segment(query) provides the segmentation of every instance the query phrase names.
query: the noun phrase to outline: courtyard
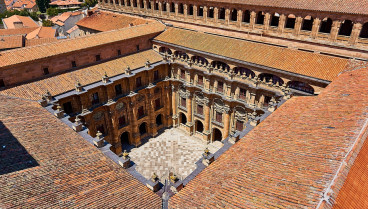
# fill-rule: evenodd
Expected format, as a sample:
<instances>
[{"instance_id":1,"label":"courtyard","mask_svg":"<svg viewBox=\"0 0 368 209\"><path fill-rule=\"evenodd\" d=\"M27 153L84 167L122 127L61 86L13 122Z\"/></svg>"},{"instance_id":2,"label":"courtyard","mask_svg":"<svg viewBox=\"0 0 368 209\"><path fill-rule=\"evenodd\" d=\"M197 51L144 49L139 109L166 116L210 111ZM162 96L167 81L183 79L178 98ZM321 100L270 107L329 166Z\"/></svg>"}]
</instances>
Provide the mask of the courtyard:
<instances>
[{"instance_id":1,"label":"courtyard","mask_svg":"<svg viewBox=\"0 0 368 209\"><path fill-rule=\"evenodd\" d=\"M181 180L185 178L196 169L196 162L200 159L206 148L208 148L212 154L222 147L222 143L218 141L208 144L198 138L191 136L184 131L178 128L173 128L171 129L167 129L157 137L149 139L145 144L137 148L133 148L130 152L131 159L136 165L136 170L143 176L148 179L155 173L157 174L161 181L168 177L169 173L172 172Z\"/></svg>"}]
</instances>

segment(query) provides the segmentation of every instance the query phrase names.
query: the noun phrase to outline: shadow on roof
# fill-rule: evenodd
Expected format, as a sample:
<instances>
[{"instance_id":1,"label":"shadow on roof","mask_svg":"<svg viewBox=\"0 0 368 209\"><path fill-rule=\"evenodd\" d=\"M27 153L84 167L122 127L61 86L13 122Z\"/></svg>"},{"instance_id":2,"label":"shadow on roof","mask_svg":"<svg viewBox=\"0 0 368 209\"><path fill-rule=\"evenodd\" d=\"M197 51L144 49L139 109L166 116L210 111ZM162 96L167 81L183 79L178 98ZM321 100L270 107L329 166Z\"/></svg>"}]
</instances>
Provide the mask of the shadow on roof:
<instances>
[{"instance_id":1,"label":"shadow on roof","mask_svg":"<svg viewBox=\"0 0 368 209\"><path fill-rule=\"evenodd\" d=\"M0 120L0 175L7 174L13 172L22 170L34 167L39 165L38 163L27 151L12 134L4 124Z\"/></svg>"}]
</instances>

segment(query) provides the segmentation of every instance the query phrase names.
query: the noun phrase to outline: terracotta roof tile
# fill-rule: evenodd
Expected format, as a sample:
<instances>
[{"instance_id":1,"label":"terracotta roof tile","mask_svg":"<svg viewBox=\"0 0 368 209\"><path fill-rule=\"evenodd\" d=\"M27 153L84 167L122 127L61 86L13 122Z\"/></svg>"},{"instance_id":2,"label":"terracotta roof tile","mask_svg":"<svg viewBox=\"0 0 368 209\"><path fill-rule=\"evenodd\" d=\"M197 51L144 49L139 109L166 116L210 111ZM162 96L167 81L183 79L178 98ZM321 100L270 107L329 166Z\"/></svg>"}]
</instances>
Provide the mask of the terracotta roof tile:
<instances>
[{"instance_id":1,"label":"terracotta roof tile","mask_svg":"<svg viewBox=\"0 0 368 209\"><path fill-rule=\"evenodd\" d=\"M29 28L23 28L7 29L0 29L0 36L4 36L17 35L25 35L35 30L36 29L38 28L36 27L33 27Z\"/></svg>"},{"instance_id":2,"label":"terracotta roof tile","mask_svg":"<svg viewBox=\"0 0 368 209\"><path fill-rule=\"evenodd\" d=\"M306 52L285 48L247 41L208 34L176 28L169 28L154 39L163 42L179 46L214 54L226 57L270 67L285 71L329 81L333 80L338 74L344 70L348 63L348 60L340 58Z\"/></svg>"},{"instance_id":3,"label":"terracotta roof tile","mask_svg":"<svg viewBox=\"0 0 368 209\"><path fill-rule=\"evenodd\" d=\"M35 39L25 40L25 47L33 46L38 45L44 44L46 43L55 42L59 40L55 37L52 38L43 38Z\"/></svg>"},{"instance_id":4,"label":"terracotta roof tile","mask_svg":"<svg viewBox=\"0 0 368 209\"><path fill-rule=\"evenodd\" d=\"M133 26L138 25L145 24L152 21L145 20L147 19L128 16L114 13L106 12L102 12L98 11L100 12L95 12L90 16L88 16L82 19L75 24L77 25L85 28L89 28L98 31L105 31L114 30L122 28L129 27L131 23Z\"/></svg>"},{"instance_id":5,"label":"terracotta roof tile","mask_svg":"<svg viewBox=\"0 0 368 209\"><path fill-rule=\"evenodd\" d=\"M21 35L17 35L15 36L8 36L0 37L0 49L11 49L16 48L23 47L23 36Z\"/></svg>"},{"instance_id":6,"label":"terracotta roof tile","mask_svg":"<svg viewBox=\"0 0 368 209\"><path fill-rule=\"evenodd\" d=\"M368 80L368 69L364 68L359 70L344 72L334 81L317 97L297 97L289 100L213 163L190 182L177 194L170 199L170 208L236 208L240 207L255 208L316 208L321 202L324 197L333 203L334 199L329 197L330 193L334 194L338 192L334 186L328 191L329 185L338 185L345 181L342 177L334 180L334 176L343 176L339 165L354 163L354 153L359 152L360 147L356 145L360 138L363 143L365 138L361 136L361 132L366 130L366 116L368 112L368 97L366 92ZM359 188L357 193L348 193L349 197L359 194L363 196L352 197L357 200L355 208L361 208L367 198L365 183L346 189L353 192L355 188ZM367 168L361 168L351 172L363 173ZM355 166L366 165L364 160ZM353 156L349 162L346 156ZM352 202L342 205L352 206Z\"/></svg>"},{"instance_id":7,"label":"terracotta roof tile","mask_svg":"<svg viewBox=\"0 0 368 209\"><path fill-rule=\"evenodd\" d=\"M27 34L26 38L28 39L41 38L51 38L55 37L56 33L56 29L54 29L51 27L40 27L35 30Z\"/></svg>"},{"instance_id":8,"label":"terracotta roof tile","mask_svg":"<svg viewBox=\"0 0 368 209\"><path fill-rule=\"evenodd\" d=\"M23 26L21 27L38 27L38 26L35 21L31 18L27 16L28 17L24 16L14 15L8 18L4 18L3 21L8 29L13 29L17 27L14 24L14 23L19 22L21 22Z\"/></svg>"},{"instance_id":9,"label":"terracotta roof tile","mask_svg":"<svg viewBox=\"0 0 368 209\"><path fill-rule=\"evenodd\" d=\"M55 76L38 81L14 87L6 90L0 91L0 94L5 95L34 100L39 100L43 94L45 94L47 90L53 95L57 95L75 89L75 85L78 79L82 85L86 85L100 81L105 73L106 72L109 77L112 77L124 73L123 69L128 65L132 69L143 67L146 61L148 60L152 63L162 60L162 56L152 50L149 50L138 53L124 57L115 59L110 61L74 71Z\"/></svg>"},{"instance_id":10,"label":"terracotta roof tile","mask_svg":"<svg viewBox=\"0 0 368 209\"><path fill-rule=\"evenodd\" d=\"M36 103L24 100L0 96L0 205L4 208L68 208L72 207L85 208L161 208L161 199L121 167L109 159L99 150L87 142L78 134Z\"/></svg>"},{"instance_id":11,"label":"terracotta roof tile","mask_svg":"<svg viewBox=\"0 0 368 209\"><path fill-rule=\"evenodd\" d=\"M57 42L35 46L30 47L26 47L18 50L11 50L4 52L0 52L0 68L7 66L25 62L44 58L58 55L66 53L73 51L82 50L92 47L129 39L150 34L157 33L164 30L165 26L160 23L157 22L153 23L140 25L133 27L120 29L115 31L111 31L75 38L73 39L61 40ZM24 56L25 53L29 56Z\"/></svg>"}]
</instances>

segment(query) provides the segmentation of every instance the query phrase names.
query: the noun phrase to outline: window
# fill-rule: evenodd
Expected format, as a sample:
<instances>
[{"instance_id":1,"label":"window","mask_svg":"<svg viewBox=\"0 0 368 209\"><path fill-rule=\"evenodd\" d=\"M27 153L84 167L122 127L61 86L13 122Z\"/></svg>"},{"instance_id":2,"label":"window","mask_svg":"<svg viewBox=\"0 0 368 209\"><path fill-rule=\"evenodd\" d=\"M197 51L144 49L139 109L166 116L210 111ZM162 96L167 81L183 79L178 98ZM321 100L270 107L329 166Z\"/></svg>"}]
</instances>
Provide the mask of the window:
<instances>
[{"instance_id":1,"label":"window","mask_svg":"<svg viewBox=\"0 0 368 209\"><path fill-rule=\"evenodd\" d=\"M185 74L185 70L181 70L181 79L184 79L185 80L186 75Z\"/></svg>"},{"instance_id":2,"label":"window","mask_svg":"<svg viewBox=\"0 0 368 209\"><path fill-rule=\"evenodd\" d=\"M104 136L106 134L105 131L104 125L101 125L97 126L96 130L97 128L97 133L98 131L101 132Z\"/></svg>"},{"instance_id":3,"label":"window","mask_svg":"<svg viewBox=\"0 0 368 209\"><path fill-rule=\"evenodd\" d=\"M48 75L49 73L49 69L47 68L43 68L43 71L44 75Z\"/></svg>"},{"instance_id":4,"label":"window","mask_svg":"<svg viewBox=\"0 0 368 209\"><path fill-rule=\"evenodd\" d=\"M144 115L144 107L142 106L138 108L138 118L142 118Z\"/></svg>"},{"instance_id":5,"label":"window","mask_svg":"<svg viewBox=\"0 0 368 209\"><path fill-rule=\"evenodd\" d=\"M197 114L203 115L203 106L201 105L197 105Z\"/></svg>"},{"instance_id":6,"label":"window","mask_svg":"<svg viewBox=\"0 0 368 209\"><path fill-rule=\"evenodd\" d=\"M220 123L222 123L222 113L216 111L216 121Z\"/></svg>"},{"instance_id":7,"label":"window","mask_svg":"<svg viewBox=\"0 0 368 209\"><path fill-rule=\"evenodd\" d=\"M123 116L118 119L119 125L119 127L125 126L126 125L126 121L125 116Z\"/></svg>"},{"instance_id":8,"label":"window","mask_svg":"<svg viewBox=\"0 0 368 209\"><path fill-rule=\"evenodd\" d=\"M198 76L198 85L203 86L203 76L199 75Z\"/></svg>"},{"instance_id":9,"label":"window","mask_svg":"<svg viewBox=\"0 0 368 209\"><path fill-rule=\"evenodd\" d=\"M244 126L244 123L241 121L237 120L236 125L236 130L238 131L242 131Z\"/></svg>"},{"instance_id":10,"label":"window","mask_svg":"<svg viewBox=\"0 0 368 209\"><path fill-rule=\"evenodd\" d=\"M181 103L180 103L182 107L186 108L186 98L181 98Z\"/></svg>"},{"instance_id":11,"label":"window","mask_svg":"<svg viewBox=\"0 0 368 209\"><path fill-rule=\"evenodd\" d=\"M77 67L76 62L77 61L73 61L71 62L72 68L73 68Z\"/></svg>"},{"instance_id":12,"label":"window","mask_svg":"<svg viewBox=\"0 0 368 209\"><path fill-rule=\"evenodd\" d=\"M121 50L117 50L117 55L120 56L121 54Z\"/></svg>"},{"instance_id":13,"label":"window","mask_svg":"<svg viewBox=\"0 0 368 209\"><path fill-rule=\"evenodd\" d=\"M161 105L160 103L160 99L156 99L155 102L155 108L156 110L160 109Z\"/></svg>"},{"instance_id":14,"label":"window","mask_svg":"<svg viewBox=\"0 0 368 209\"><path fill-rule=\"evenodd\" d=\"M223 84L224 86L223 82L218 82L217 91L217 92L222 93L223 93Z\"/></svg>"},{"instance_id":15,"label":"window","mask_svg":"<svg viewBox=\"0 0 368 209\"><path fill-rule=\"evenodd\" d=\"M138 45L136 45L136 50L139 51L140 51L140 46Z\"/></svg>"},{"instance_id":16,"label":"window","mask_svg":"<svg viewBox=\"0 0 368 209\"><path fill-rule=\"evenodd\" d=\"M246 90L244 89L240 89L239 98L242 100L246 100Z\"/></svg>"},{"instance_id":17,"label":"window","mask_svg":"<svg viewBox=\"0 0 368 209\"><path fill-rule=\"evenodd\" d=\"M5 84L3 79L0 79L0 88L3 87L5 87Z\"/></svg>"},{"instance_id":18,"label":"window","mask_svg":"<svg viewBox=\"0 0 368 209\"><path fill-rule=\"evenodd\" d=\"M138 88L142 87L141 77L137 77L136 80L136 88Z\"/></svg>"},{"instance_id":19,"label":"window","mask_svg":"<svg viewBox=\"0 0 368 209\"><path fill-rule=\"evenodd\" d=\"M121 84L117 84L119 85L115 85L115 89L116 95L117 96L122 94L122 88Z\"/></svg>"},{"instance_id":20,"label":"window","mask_svg":"<svg viewBox=\"0 0 368 209\"><path fill-rule=\"evenodd\" d=\"M159 78L159 73L157 69L155 72L154 70L154 81L157 81Z\"/></svg>"},{"instance_id":21,"label":"window","mask_svg":"<svg viewBox=\"0 0 368 209\"><path fill-rule=\"evenodd\" d=\"M74 113L73 112L72 103L71 102L67 102L63 104L63 108L65 113L68 114Z\"/></svg>"},{"instance_id":22,"label":"window","mask_svg":"<svg viewBox=\"0 0 368 209\"><path fill-rule=\"evenodd\" d=\"M96 61L100 61L101 60L101 56L100 55L96 55L95 57Z\"/></svg>"},{"instance_id":23,"label":"window","mask_svg":"<svg viewBox=\"0 0 368 209\"><path fill-rule=\"evenodd\" d=\"M99 104L99 97L97 92L95 93L93 93L92 96L92 105Z\"/></svg>"}]
</instances>

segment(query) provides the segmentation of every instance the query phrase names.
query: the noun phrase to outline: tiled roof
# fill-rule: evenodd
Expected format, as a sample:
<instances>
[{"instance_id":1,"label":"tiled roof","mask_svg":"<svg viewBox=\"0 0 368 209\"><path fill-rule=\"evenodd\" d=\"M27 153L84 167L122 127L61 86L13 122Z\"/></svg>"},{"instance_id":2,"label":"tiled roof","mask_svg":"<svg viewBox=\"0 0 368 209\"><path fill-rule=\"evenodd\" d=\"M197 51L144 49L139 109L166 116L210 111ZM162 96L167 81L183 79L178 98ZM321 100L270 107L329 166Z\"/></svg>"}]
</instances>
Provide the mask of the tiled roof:
<instances>
[{"instance_id":1,"label":"tiled roof","mask_svg":"<svg viewBox=\"0 0 368 209\"><path fill-rule=\"evenodd\" d=\"M8 29L13 29L17 27L17 26L13 25L15 24L13 23L20 22L23 24L23 27L39 27L33 19L27 16L24 16L14 15L8 18L4 18L3 21L7 28Z\"/></svg>"},{"instance_id":2,"label":"tiled roof","mask_svg":"<svg viewBox=\"0 0 368 209\"><path fill-rule=\"evenodd\" d=\"M249 5L270 7L283 8L297 9L318 11L337 12L341 13L362 14L368 14L368 0L327 0L323 1L315 0L297 0L293 1L283 0L246 0L248 1L240 0L206 0L206 2L214 2Z\"/></svg>"},{"instance_id":3,"label":"tiled roof","mask_svg":"<svg viewBox=\"0 0 368 209\"><path fill-rule=\"evenodd\" d=\"M37 27L33 27L29 28L23 28L7 29L0 29L0 36L4 36L17 35L25 35L37 29Z\"/></svg>"},{"instance_id":4,"label":"tiled roof","mask_svg":"<svg viewBox=\"0 0 368 209\"><path fill-rule=\"evenodd\" d=\"M140 25L133 27L125 28L113 31L104 32L66 40L62 40L57 42L35 46L22 48L17 50L11 50L4 52L0 52L0 68L7 66L30 61L63 54L66 53L79 50L84 50L88 48L107 44L142 36L150 34L158 33L164 30L165 26L163 24L156 22L148 24ZM28 56L23 56L26 54Z\"/></svg>"},{"instance_id":5,"label":"tiled roof","mask_svg":"<svg viewBox=\"0 0 368 209\"><path fill-rule=\"evenodd\" d=\"M23 47L23 36L21 35L17 35L15 36L8 36L0 37L0 49L11 49L16 48Z\"/></svg>"},{"instance_id":6,"label":"tiled roof","mask_svg":"<svg viewBox=\"0 0 368 209\"><path fill-rule=\"evenodd\" d=\"M72 0L56 0L58 1L54 1L49 4L52 5L63 6L72 5L79 5L83 3L83 2L76 1Z\"/></svg>"},{"instance_id":7,"label":"tiled roof","mask_svg":"<svg viewBox=\"0 0 368 209\"><path fill-rule=\"evenodd\" d=\"M59 40L55 37L51 38L42 38L25 40L25 47L33 46L38 45L44 44L52 42L55 42Z\"/></svg>"},{"instance_id":8,"label":"tiled roof","mask_svg":"<svg viewBox=\"0 0 368 209\"><path fill-rule=\"evenodd\" d=\"M83 13L79 11L74 11L76 12L65 12L59 15L52 18L51 17L51 21L55 23L55 25L58 21L62 22L64 22L71 16L75 16L80 15Z\"/></svg>"},{"instance_id":9,"label":"tiled roof","mask_svg":"<svg viewBox=\"0 0 368 209\"><path fill-rule=\"evenodd\" d=\"M143 24L150 22L152 22L145 19L136 17L132 17L127 15L123 15L114 13L107 12L103 12L97 11L99 12L94 12L93 14L82 19L77 22L76 25L86 28L92 29L98 31L105 31L114 30L122 28L129 27L131 23L132 25L133 26Z\"/></svg>"},{"instance_id":10,"label":"tiled roof","mask_svg":"<svg viewBox=\"0 0 368 209\"><path fill-rule=\"evenodd\" d=\"M40 27L35 30L27 34L26 38L28 39L43 38L51 38L55 37L56 33L56 29L54 29L51 27Z\"/></svg>"},{"instance_id":11,"label":"tiled roof","mask_svg":"<svg viewBox=\"0 0 368 209\"><path fill-rule=\"evenodd\" d=\"M75 85L78 79L82 85L87 85L101 80L105 73L106 72L109 77L115 76L124 73L124 69L128 66L132 69L138 68L144 66L146 61L148 60L152 63L162 60L162 57L157 53L152 50L148 50L121 58L119 58L89 67L66 73L48 78L38 81L14 87L6 90L0 91L0 94L5 95L34 100L39 100L43 94L45 94L47 90L53 95L57 95L75 89Z\"/></svg>"},{"instance_id":12,"label":"tiled roof","mask_svg":"<svg viewBox=\"0 0 368 209\"><path fill-rule=\"evenodd\" d=\"M335 80L317 97L298 97L290 99L271 115L222 155L212 164L190 182L179 193L172 197L169 203L171 208L239 208L243 207L252 208L316 208L320 203L324 204L322 198L326 199L329 203L334 204L334 195L338 193L338 185L342 185L347 171L340 167L350 167L360 149L359 145L366 139L361 135L366 131L368 97L367 89L368 77L368 68L343 73ZM357 175L366 170L366 155L360 155L361 159L354 164L351 176L356 179L349 182L347 196L352 198L342 198L341 201L350 201L344 205L357 206L353 208L364 208L367 198L366 175L361 176ZM364 147L361 152L365 153ZM355 165L357 169L353 170Z\"/></svg>"},{"instance_id":13,"label":"tiled roof","mask_svg":"<svg viewBox=\"0 0 368 209\"><path fill-rule=\"evenodd\" d=\"M69 34L75 31L75 30L79 30L79 27L76 25L74 26L65 32L68 34Z\"/></svg>"},{"instance_id":14,"label":"tiled roof","mask_svg":"<svg viewBox=\"0 0 368 209\"><path fill-rule=\"evenodd\" d=\"M121 167L109 159L99 150L35 102L1 96L0 98L0 207L5 208L126 208L161 208L161 199Z\"/></svg>"},{"instance_id":15,"label":"tiled roof","mask_svg":"<svg viewBox=\"0 0 368 209\"><path fill-rule=\"evenodd\" d=\"M231 38L224 37L176 28L169 28L154 39L163 42L200 51L235 59L273 68L298 74L316 78L329 81L333 80L345 68L348 63L348 60L340 58L323 55L274 46Z\"/></svg>"}]
</instances>

